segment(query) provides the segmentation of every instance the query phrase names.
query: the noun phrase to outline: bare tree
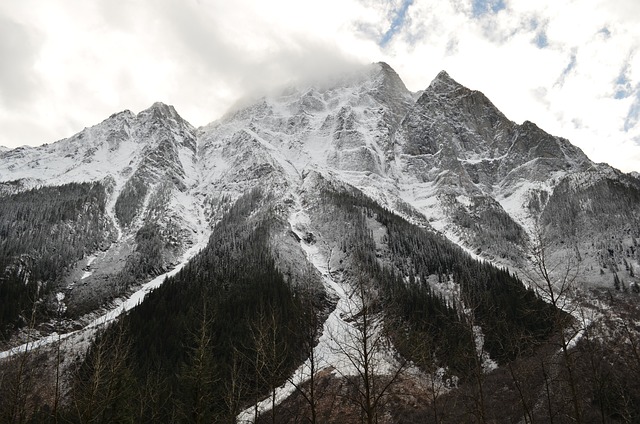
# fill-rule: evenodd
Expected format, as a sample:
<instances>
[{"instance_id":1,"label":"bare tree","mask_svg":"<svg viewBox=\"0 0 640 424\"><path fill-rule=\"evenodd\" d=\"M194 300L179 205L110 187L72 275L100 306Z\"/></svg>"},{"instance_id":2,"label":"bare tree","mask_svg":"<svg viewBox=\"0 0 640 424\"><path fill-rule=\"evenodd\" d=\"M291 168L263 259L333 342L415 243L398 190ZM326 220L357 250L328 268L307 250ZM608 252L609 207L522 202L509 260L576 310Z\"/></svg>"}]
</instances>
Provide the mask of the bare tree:
<instances>
[{"instance_id":1,"label":"bare tree","mask_svg":"<svg viewBox=\"0 0 640 424\"><path fill-rule=\"evenodd\" d=\"M480 326L476 325L474 309L467 309L461 316L460 325L464 327L463 331L471 337L470 344L473 348L467 351L468 359L471 366L472 380L472 389L470 406L473 406L471 413L475 416L477 421L481 423L487 423L487 418L486 403L484 385L485 379L483 338L481 335L481 330ZM460 310L464 310L461 304Z\"/></svg>"},{"instance_id":2,"label":"bare tree","mask_svg":"<svg viewBox=\"0 0 640 424\"><path fill-rule=\"evenodd\" d=\"M23 423L28 419L29 411L28 404L32 389L32 373L29 372L29 364L32 359L33 349L33 345L32 334L35 327L36 317L36 302L33 301L31 315L27 330L27 337L24 351L9 359L8 363L12 363L16 366L8 365L7 370L0 378L0 392L3 398L0 402L0 418L10 423Z\"/></svg>"},{"instance_id":3,"label":"bare tree","mask_svg":"<svg viewBox=\"0 0 640 424\"><path fill-rule=\"evenodd\" d=\"M439 366L434 347L434 342L424 335L421 337L411 337L411 340L421 340L417 343L413 344L410 348L410 356L419 367L423 374L427 378L420 379L420 383L424 383L424 390L430 402L430 408L433 415L434 423L437 424L441 421L440 417L441 413L440 397L447 391L447 384L445 380L445 369Z\"/></svg>"},{"instance_id":4,"label":"bare tree","mask_svg":"<svg viewBox=\"0 0 640 424\"><path fill-rule=\"evenodd\" d=\"M560 311L569 312L575 307L571 299L575 296L577 279L580 275L580 258L578 254L569 254L565 253L553 260L550 250L551 241L542 228L537 226L534 236L531 262L533 271L526 273L529 281L537 290L540 295Z\"/></svg>"},{"instance_id":5,"label":"bare tree","mask_svg":"<svg viewBox=\"0 0 640 424\"><path fill-rule=\"evenodd\" d=\"M55 365L55 381L53 405L52 410L52 414L55 422L58 423L60 401L61 393L60 395L61 381L61 366L62 360L61 353L62 345L61 334L60 336L61 330L60 325L65 308L61 298L56 297L57 302L56 305L56 329L58 333L58 339L55 348L56 352Z\"/></svg>"},{"instance_id":6,"label":"bare tree","mask_svg":"<svg viewBox=\"0 0 640 424\"><path fill-rule=\"evenodd\" d=\"M136 395L138 409L136 422L159 422L166 418L165 414L167 413L165 409L172 397L172 392L168 389L169 385L166 377L163 377L161 371L156 369L147 374L143 385L139 385Z\"/></svg>"},{"instance_id":7,"label":"bare tree","mask_svg":"<svg viewBox=\"0 0 640 424\"><path fill-rule=\"evenodd\" d=\"M259 389L258 384L263 384L269 388L271 403L271 413L272 423L276 423L276 414L275 410L276 402L276 389L286 366L286 355L282 354L287 351L280 337L277 315L274 309L267 313L264 309L260 309L257 320L251 324L251 337L255 351L255 355L253 363L256 377L256 400L254 408L254 422L257 421L259 413Z\"/></svg>"},{"instance_id":8,"label":"bare tree","mask_svg":"<svg viewBox=\"0 0 640 424\"><path fill-rule=\"evenodd\" d=\"M564 254L553 259L550 251L551 241L539 225L535 230L532 254L532 272L527 273L528 280L543 299L554 306L556 315L555 324L559 331L559 337L564 368L567 374L567 382L569 389L575 422L582 423L582 413L575 374L575 368L571 350L571 342L585 329L576 327L572 316L578 306L576 299L576 284L580 274L580 257L576 250L576 254Z\"/></svg>"},{"instance_id":9,"label":"bare tree","mask_svg":"<svg viewBox=\"0 0 640 424\"><path fill-rule=\"evenodd\" d=\"M233 346L231 363L229 364L228 374L228 378L225 379L225 390L224 401L228 411L228 424L236 424L238 414L240 413L241 405L241 401L247 390L242 377L242 358L242 354Z\"/></svg>"},{"instance_id":10,"label":"bare tree","mask_svg":"<svg viewBox=\"0 0 640 424\"><path fill-rule=\"evenodd\" d=\"M392 364L393 358L385 357L391 350L391 343L385 331L382 313L378 312L380 301L377 291L371 282L360 276L357 280L354 288L350 295L351 300L344 314L351 325L345 327L341 333L331 335L337 347L338 352L345 358L353 374L338 370L356 393L351 400L359 407L366 424L373 424L378 422L380 410L390 389L400 376L406 365L405 360L398 360L396 364Z\"/></svg>"},{"instance_id":11,"label":"bare tree","mask_svg":"<svg viewBox=\"0 0 640 424\"><path fill-rule=\"evenodd\" d=\"M74 409L79 421L83 423L104 423L116 421L130 414L129 408L131 404L130 390L133 388L131 371L129 365L130 342L125 332L124 326L121 320L114 324L114 328L107 329L97 337L77 372L75 385L71 399L71 404Z\"/></svg>"},{"instance_id":12,"label":"bare tree","mask_svg":"<svg viewBox=\"0 0 640 424\"><path fill-rule=\"evenodd\" d=\"M288 382L294 387L296 391L305 401L309 406L311 417L307 419L311 424L316 424L318 419L317 414L317 407L321 394L318 390L318 385L317 374L320 368L320 364L323 359L319 353L315 350L316 340L316 333L319 322L317 311L312 301L309 301L306 308L311 315L311 321L305 330L303 350L307 357L307 362L288 378Z\"/></svg>"}]
</instances>

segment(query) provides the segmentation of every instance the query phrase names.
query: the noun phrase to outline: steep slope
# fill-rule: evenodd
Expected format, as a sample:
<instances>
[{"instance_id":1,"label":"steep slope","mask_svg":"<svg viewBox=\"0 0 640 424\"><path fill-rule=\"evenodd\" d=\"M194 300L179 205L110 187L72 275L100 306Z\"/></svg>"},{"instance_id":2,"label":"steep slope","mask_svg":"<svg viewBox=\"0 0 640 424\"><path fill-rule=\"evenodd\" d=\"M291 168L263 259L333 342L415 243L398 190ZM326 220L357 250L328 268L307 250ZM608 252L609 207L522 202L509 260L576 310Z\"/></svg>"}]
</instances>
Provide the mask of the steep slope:
<instances>
[{"instance_id":1,"label":"steep slope","mask_svg":"<svg viewBox=\"0 0 640 424\"><path fill-rule=\"evenodd\" d=\"M598 285L609 285L613 277L600 269L607 269L605 256L609 255L617 265L607 267L614 272L623 264L628 275L632 266L637 266L637 257L631 251L632 265L619 255L612 255L607 252L616 244L618 252L633 249L632 237L637 237L634 223L638 221L637 180L605 165L596 165L567 140L550 135L529 121L519 125L508 120L482 93L464 88L442 71L424 92L404 119L398 139L402 197L425 214L436 228L487 258L519 268L527 265L524 260L531 248L544 239L554 257L577 256L583 264L582 279ZM592 244L594 240L613 240L606 248Z\"/></svg>"},{"instance_id":2,"label":"steep slope","mask_svg":"<svg viewBox=\"0 0 640 424\"><path fill-rule=\"evenodd\" d=\"M556 180L575 170L583 170L593 165L584 154L565 140L548 135L530 122L518 125L510 121L480 92L470 90L457 83L445 72L441 72L424 92L406 116L402 124L401 136L397 140L403 198L427 215L434 226L479 252L495 260L506 258L517 263L522 256L536 220L515 197L526 197L530 191L552 190Z\"/></svg>"},{"instance_id":3,"label":"steep slope","mask_svg":"<svg viewBox=\"0 0 640 424\"><path fill-rule=\"evenodd\" d=\"M156 403L144 404L136 421L149 416L165 417L159 421L170 422L173 415L189 414L209 421L229 420L247 407L240 417L251 419L256 411L250 406L272 393L258 409L262 415L289 394L300 391L295 386L306 382L306 378L295 379L283 393L278 388L303 361L319 373L343 379L356 391L372 383L377 396L385 396L382 383L391 370L403 371L406 362L397 353L422 365L433 359L451 376L462 378L477 366L490 367L489 354L498 361L504 361L546 339L553 326L549 321L554 311L506 271L476 261L452 243L389 212L356 189L337 178L328 178L316 171L311 171L283 191L250 190L235 201L215 226L207 247L179 272L150 295L144 303L130 312L119 326L112 327L94 347L83 365L84 374L101 384L122 384L125 388L113 398L124 407L111 408L102 403L78 410L85 418L104 413L111 421L130 413L130 402L137 402L151 376L165 383L154 388ZM127 334L131 372L96 365L96 361L119 361L112 353L122 350L121 334ZM82 379L74 386L73 397L85 402L95 388ZM477 311L477 324L472 327L463 321L462 305ZM511 341L508 335L518 331L528 335L521 340ZM374 383L362 382L360 377L364 371ZM475 339L483 331L486 343ZM475 351L483 354L479 362L475 360ZM508 321L499 323L503 310ZM364 353L367 363L358 358Z\"/></svg>"},{"instance_id":4,"label":"steep slope","mask_svg":"<svg viewBox=\"0 0 640 424\"><path fill-rule=\"evenodd\" d=\"M129 111L121 112L113 115L98 125L88 128L69 138L50 144L37 147L22 147L4 152L0 166L0 173L3 181L27 179L35 180L37 184L58 185L70 182L103 180L107 175L117 176L126 175L137 169L146 152L161 143L162 139L173 133L195 149L191 126L179 117L173 108L156 102L151 108L136 115Z\"/></svg>"},{"instance_id":5,"label":"steep slope","mask_svg":"<svg viewBox=\"0 0 640 424\"><path fill-rule=\"evenodd\" d=\"M557 339L564 350L608 336L588 334L609 313L599 302L580 309L566 290L560 296L580 325L569 324L572 318L541 300L555 295L550 275L531 272L542 256L551 271L566 270L584 290L596 286L619 287L621 300L638 287L640 199L640 180L608 166L591 162L579 149L529 123L512 123L482 93L465 88L443 71L419 96L409 92L391 67L381 62L315 84L289 89L232 112L205 127L195 129L171 107L158 103L136 115L126 110L70 138L49 145L0 152L0 265L12 282L7 299L20 298L20 286L27 289L3 334L13 336L17 327L25 328L32 342L31 315L44 333L63 330L68 344L95 335L95 328L120 315L110 302L148 283L124 303L127 310L152 287L157 289L93 342L76 378L66 386L77 405L60 418L90 421L97 413L114 421L234 420L238 415L251 421L258 412L270 410L291 393L308 401L309 387L331 386L334 402L345 407L345 398L363 409L346 416L355 421L379 413L364 389L370 383L379 402L400 374L412 390L424 384L454 393L479 406L484 376L504 373L495 385L519 392L520 376L504 381L505 368L538 354L544 369L532 368L532 401L523 394L509 405L534 402L509 416L511 421L528 421L526 407L545 412L535 399L542 391L568 392L571 371L558 355ZM604 403L604 394L584 394L585 411ZM94 404L97 392L115 385L124 389ZM28 344L3 356L30 355ZM31 344L55 344L55 334ZM326 419L329 423L341 413L330 407ZM311 379L314 359L319 381ZM406 376L407 359L416 366ZM622 412L608 404L611 417ZM636 330L624 327L631 341ZM452 422L468 420L478 410ZM565 403L556 409L568 416ZM87 324L81 332L69 331Z\"/></svg>"},{"instance_id":6,"label":"steep slope","mask_svg":"<svg viewBox=\"0 0 640 424\"><path fill-rule=\"evenodd\" d=\"M51 272L54 277L39 281L50 298L40 312L46 316L64 310L66 317L76 319L95 310L106 302L127 292L131 286L168 270L194 241L204 224L198 216L201 200L196 200L193 190L199 178L195 168L196 142L195 129L178 115L173 107L158 103L136 115L128 111L115 114L101 123L59 142L34 148L24 147L2 153L0 159L0 185L5 196L13 196L32 188L42 192L48 187L89 182L97 185L105 194L98 205L99 215L92 219L103 224L101 241L81 249L74 255L61 255L55 250L39 250L26 246L23 251L9 252L3 262L11 266L19 255L26 255L39 263L60 256ZM60 220L60 227L71 226L84 212L79 208L70 215L60 215L60 210L52 211L49 219ZM87 237L86 227L79 228L58 242L71 244L76 238ZM23 204L26 210L40 208L37 193L32 204ZM25 227L32 237L49 236ZM25 226L45 230L36 222L27 222ZM24 270L27 278L33 271L28 265ZM30 320L21 317L23 323Z\"/></svg>"},{"instance_id":7,"label":"steep slope","mask_svg":"<svg viewBox=\"0 0 640 424\"><path fill-rule=\"evenodd\" d=\"M198 227L219 221L235 199L257 185L284 197L312 170L355 187L415 223L434 228L473 253L516 270L527 268L527 257L543 232L551 253L559 258L569 254L581 256L588 270L585 280L598 285L609 285L622 268L628 284L637 282L634 270L640 266L636 249L638 180L603 165L596 165L566 140L549 135L529 121L519 125L506 118L482 93L465 88L442 71L416 100L389 65L380 63L318 83L286 90L279 95L264 98L198 130L182 119L172 107L158 103L136 115L128 111L115 114L101 123L59 142L34 148L24 147L0 153L0 194L9 195L35 187L97 181L108 194L101 211L106 227L100 251L86 251L80 259L69 260L57 284L69 314L80 316L144 279L166 271L193 242ZM197 219L201 206L206 213Z\"/></svg>"},{"instance_id":8,"label":"steep slope","mask_svg":"<svg viewBox=\"0 0 640 424\"><path fill-rule=\"evenodd\" d=\"M318 169L339 174L345 181L360 182L362 187L381 185L390 190L392 186L393 137L400 121L412 103L412 96L394 71L387 64L375 64L360 71L337 77L331 81L302 88L292 88L278 96L262 99L252 106L233 112L200 130L200 154L204 185L218 180L231 187L230 181L246 181L246 174L268 173L273 168L281 169L288 179L297 179L307 169ZM238 157L238 151L244 152L247 157ZM262 162L263 168L259 169L255 161Z\"/></svg>"},{"instance_id":9,"label":"steep slope","mask_svg":"<svg viewBox=\"0 0 640 424\"><path fill-rule=\"evenodd\" d=\"M216 196L237 196L257 181L282 188L283 180L293 184L309 170L317 170L354 186L386 206L423 225L430 225L477 255L516 269L527 267L527 256L543 231L557 239L554 252L560 257L575 248L566 249L559 240L566 235L552 230L564 225L550 222L559 216L543 212L552 198L551 209L563 202L561 193L553 197L554 190L567 178L577 178L590 184L621 183L631 191L624 194L624 204L635 204L634 184L623 183L634 180L604 165L596 165L567 140L552 136L527 120L521 126L509 120L481 92L468 89L455 81L445 72L441 72L416 100L389 65L379 63L321 84L289 89L280 95L261 99L253 105L238 110L199 130L199 164L203 178L201 192L207 192L206 187L215 187ZM628 236L617 230L613 235L599 229L597 238L612 237L630 247ZM583 211L592 222L606 222L609 215L592 209ZM614 278L598 270L586 280L602 285ZM606 250L592 250L586 263L590 271ZM583 243L590 243L593 238L584 236ZM617 257L618 266L623 265L623 257Z\"/></svg>"}]
</instances>

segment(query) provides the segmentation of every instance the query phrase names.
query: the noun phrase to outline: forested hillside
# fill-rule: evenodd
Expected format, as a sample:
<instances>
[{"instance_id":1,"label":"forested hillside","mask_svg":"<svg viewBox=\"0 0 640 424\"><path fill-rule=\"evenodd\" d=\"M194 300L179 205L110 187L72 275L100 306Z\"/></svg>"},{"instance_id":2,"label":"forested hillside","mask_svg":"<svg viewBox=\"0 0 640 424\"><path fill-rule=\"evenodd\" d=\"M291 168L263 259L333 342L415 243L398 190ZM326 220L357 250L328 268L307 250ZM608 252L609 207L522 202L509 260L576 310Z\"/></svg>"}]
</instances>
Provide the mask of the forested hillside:
<instances>
[{"instance_id":1,"label":"forested hillside","mask_svg":"<svg viewBox=\"0 0 640 424\"><path fill-rule=\"evenodd\" d=\"M81 367L70 397L70 416L82 421L117 422L132 420L136 422L231 422L243 407L281 384L296 365L304 359L305 346L311 344L318 320L313 314L320 313L324 297L319 289L311 290L308 282L294 281L277 268L270 241L271 234L282 230L282 223L269 210L273 200L258 191L252 191L239 199L216 226L207 247L189 265L151 294L147 300L128 314L121 323L112 327L94 343ZM144 398L151 390L154 394L152 399Z\"/></svg>"},{"instance_id":2,"label":"forested hillside","mask_svg":"<svg viewBox=\"0 0 640 424\"><path fill-rule=\"evenodd\" d=\"M141 113L121 112L60 142L0 152L0 376L0 423L224 422L413 424L418 423L640 423L640 306L640 179L591 160L578 148L526 121L521 125L509 120L481 92L464 87L443 71L421 92L411 93L390 66L379 62L321 82L308 82L236 107L222 118L197 129L180 117L173 107L157 103Z\"/></svg>"},{"instance_id":3,"label":"forested hillside","mask_svg":"<svg viewBox=\"0 0 640 424\"><path fill-rule=\"evenodd\" d=\"M104 187L98 183L74 183L56 187L44 187L6 196L0 198L0 339L9 336L14 328L31 323L33 311L40 317L55 312L55 306L47 303L48 297L66 270L86 255L99 249L109 242L111 228L109 220L105 218L105 208L106 196Z\"/></svg>"},{"instance_id":4,"label":"forested hillside","mask_svg":"<svg viewBox=\"0 0 640 424\"><path fill-rule=\"evenodd\" d=\"M433 358L457 372L467 374L474 365L463 362L472 360L475 343L470 321L481 326L485 336L484 347L495 361L505 363L547 339L554 329L557 312L507 271L476 260L457 246L428 230L420 228L378 205L359 192L335 191L323 191L322 208L333 208L322 212L326 216L339 216L341 221L354 223L352 230L347 232L342 243L352 251L357 268L350 272L368 276L383 296L385 314L398 325L397 319L401 319L403 330L394 334L396 344L413 347L423 345L432 350L432 355L416 352L418 356ZM383 243L388 251L382 254L373 237L371 219L381 224L385 232ZM449 281L459 286L459 297L443 289Z\"/></svg>"}]
</instances>

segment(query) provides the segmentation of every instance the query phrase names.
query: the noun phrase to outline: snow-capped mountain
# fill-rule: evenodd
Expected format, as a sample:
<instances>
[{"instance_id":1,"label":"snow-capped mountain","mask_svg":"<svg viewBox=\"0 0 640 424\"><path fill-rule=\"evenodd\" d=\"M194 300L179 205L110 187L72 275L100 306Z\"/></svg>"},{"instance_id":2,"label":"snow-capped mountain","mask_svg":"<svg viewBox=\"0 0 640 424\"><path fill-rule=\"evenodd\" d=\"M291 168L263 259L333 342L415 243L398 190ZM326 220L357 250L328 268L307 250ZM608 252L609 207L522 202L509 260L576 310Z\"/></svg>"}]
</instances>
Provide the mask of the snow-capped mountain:
<instances>
[{"instance_id":1,"label":"snow-capped mountain","mask_svg":"<svg viewBox=\"0 0 640 424\"><path fill-rule=\"evenodd\" d=\"M253 157L240 159L245 164L245 159L269 163L290 178L299 179L303 171L313 169L334 173L349 182L364 178L373 183L391 177L390 168L393 161L392 139L400 121L412 103L412 97L393 70L386 65L375 65L361 72L339 78L329 84L290 89L278 96L262 99L255 104L229 114L221 119L199 130L200 155L206 184L221 177L219 172L225 172L224 166L207 159L215 158L224 162L229 169L238 169L237 163L229 163L227 151L232 150L237 159L239 151Z\"/></svg>"},{"instance_id":2,"label":"snow-capped mountain","mask_svg":"<svg viewBox=\"0 0 640 424\"><path fill-rule=\"evenodd\" d=\"M98 251L86 251L66 266L74 266L60 281L55 291L65 296L65 308L76 317L93 310L115 295L123 293L132 282L129 276L122 281L120 274L130 274L136 262L148 262L148 258L138 258L142 243L135 236L143 229L157 232L162 240L161 252L152 265L141 271L144 275L166 269L191 245L196 242L199 232L205 227L202 202L196 202L192 192L197 184L196 161L196 130L177 114L174 108L160 103L155 104L136 115L129 111L114 114L104 121L69 138L50 144L37 147L21 147L0 154L0 172L3 192L8 194L45 186L61 186L72 183L96 182L106 191L106 204L100 206L109 232Z\"/></svg>"},{"instance_id":3,"label":"snow-capped mountain","mask_svg":"<svg viewBox=\"0 0 640 424\"><path fill-rule=\"evenodd\" d=\"M157 103L136 115L127 110L113 115L98 125L88 128L67 139L37 147L21 147L4 153L1 162L3 181L26 179L33 180L34 184L61 185L69 182L86 181L99 181L109 176L119 181L131 175L141 166L149 168L155 159L166 162L174 159L173 155L178 154L177 149L185 149L192 152L191 157L195 152L195 129L180 117L172 107ZM184 178L183 164L178 162L180 168L172 171ZM175 153L165 146L168 142L174 145ZM187 153L181 153L181 159L189 160ZM164 151L168 154L159 156Z\"/></svg>"},{"instance_id":4,"label":"snow-capped mountain","mask_svg":"<svg viewBox=\"0 0 640 424\"><path fill-rule=\"evenodd\" d=\"M529 291L514 274L527 275L526 284L538 288L534 265L542 251L551 263L579 264L579 289L637 287L640 256L640 179L603 164L596 164L567 140L550 135L529 121L519 124L510 121L480 92L466 88L442 71L425 90L412 94L389 65L378 63L316 83L290 88L234 110L197 130L172 107L158 103L137 114L124 110L71 137L48 145L0 151L0 262L8 287L27 287L38 295L40 345L55 344L52 320L71 344L92 337L96 329L134 307L153 288L150 298L123 319L135 352L152 349L155 367L184 367L188 338L207 326L222 341L209 349L212 356L230 360L231 351L215 350L233 345L234 356L276 327L293 326L280 342L305 347L283 358L273 379L224 401L230 415L248 419L292 395L313 373L311 359L320 354L326 362L319 367L328 375L346 377L360 371L348 360L368 306L375 310L375 339L392 323L404 325L373 357L383 369L394 369L405 356L424 370L435 365L440 380L449 375L448 391L469 371L469 343L482 374L512 361L546 341L558 327L542 298L557 307L555 297ZM26 340L27 299L18 296L16 306L0 324L0 336L11 344ZM419 338L432 341L431 351L416 353L412 346ZM265 387L274 395L254 408ZM263 313L272 308L277 298L279 313L269 318ZM284 375L297 375L279 389ZM341 346L339 337L347 337L348 350ZM28 343L6 355L28 350ZM172 337L153 337L161 329ZM522 334L522 340L511 341L512 333ZM365 280L371 287L357 295ZM203 322L197 331L187 323Z\"/></svg>"},{"instance_id":5,"label":"snow-capped mountain","mask_svg":"<svg viewBox=\"0 0 640 424\"><path fill-rule=\"evenodd\" d=\"M480 92L465 88L442 71L418 98L408 91L396 73L387 64L376 64L361 72L346 76L331 83L288 90L281 95L263 99L199 130L199 158L203 170L205 187L217 180L259 180L273 170L280 180L294 182L311 168L360 189L392 210L403 211L408 205L429 221L432 226L463 246L491 260L510 265L521 266L540 223L547 199L562 202L561 196L552 196L555 187L571 175L595 184L601 181L626 181L631 190L637 190L636 181L607 166L592 163L583 152L566 140L548 134L529 121L519 125L509 120ZM592 260L604 266L594 258L600 253L591 251ZM228 169L240 174L226 174Z\"/></svg>"},{"instance_id":6,"label":"snow-capped mountain","mask_svg":"<svg viewBox=\"0 0 640 424\"><path fill-rule=\"evenodd\" d=\"M623 216L621 225L603 225L611 212L608 205L636 203L635 196L640 187L637 179L605 165L592 163L581 150L566 140L548 134L529 121L517 125L502 114L481 92L467 89L442 71L421 94L410 93L390 66L380 63L315 84L291 88L234 111L198 130L181 118L173 107L158 103L137 114L125 110L65 140L37 147L22 147L0 153L0 179L3 193L18 192L29 188L83 182L100 182L108 193L105 216L110 219L113 244L91 264L81 262L64 284L72 285L84 267L113 274L113 262L121 262L136 249L135 235L144 226L157 225L165 243L158 271L166 268L196 241L197 235L224 215L229 202L256 186L267 187L285 198L299 188L310 171L357 188L386 207L423 226L433 228L473 253L516 270L524 266L532 243L543 226L564 240L557 243L558 251L572 249L582 253L592 271L585 279L601 285L610 284L611 274L600 269L618 270L622 257L606 258L612 240L629 248L638 230L626 228L638 218L634 208ZM563 207L578 195L583 198L570 219L549 211ZM610 192L596 189L603 185L614 185L624 192L612 200ZM597 247L591 246L594 234L608 240ZM635 256L629 266L640 267Z\"/></svg>"},{"instance_id":7,"label":"snow-capped mountain","mask_svg":"<svg viewBox=\"0 0 640 424\"><path fill-rule=\"evenodd\" d=\"M467 89L442 71L420 95L408 91L397 74L387 64L379 63L349 74L339 75L317 84L291 88L234 111L198 130L181 118L173 107L158 103L137 114L125 110L65 140L37 147L22 147L0 153L0 177L4 194L40 186L55 186L75 182L101 182L109 193L104 213L111 219L113 235L118 240L108 251L123 259L137 248L134 236L146 223L158 225L166 242L162 270L196 240L196 234L222 217L227 203L256 186L268 187L283 196L299 188L308 171L316 171L327 178L356 187L386 207L439 232L477 255L516 269L526 265L526 257L540 226L564 228L560 235L566 239L566 222L557 222L558 214L545 213L581 193L587 197L574 213L577 226L583 212L590 225L607 220L602 216L593 216L594 205L611 204L603 193L592 199L585 195L596 185L613 184L625 187L626 202L633 202L639 181L604 165L596 165L568 141L548 134L529 121L519 125L506 118L481 92ZM601 236L610 231L614 241L631 246L622 224L615 230L595 227L583 235L573 232L570 249L584 250L590 265L599 267L586 279L608 285L612 276L598 271L608 265L603 246L593 249L590 245L594 232ZM108 254L100 261L77 266L98 269L102 262L112 263L115 258ZM624 216L624 222L637 219L635 211Z\"/></svg>"}]
</instances>

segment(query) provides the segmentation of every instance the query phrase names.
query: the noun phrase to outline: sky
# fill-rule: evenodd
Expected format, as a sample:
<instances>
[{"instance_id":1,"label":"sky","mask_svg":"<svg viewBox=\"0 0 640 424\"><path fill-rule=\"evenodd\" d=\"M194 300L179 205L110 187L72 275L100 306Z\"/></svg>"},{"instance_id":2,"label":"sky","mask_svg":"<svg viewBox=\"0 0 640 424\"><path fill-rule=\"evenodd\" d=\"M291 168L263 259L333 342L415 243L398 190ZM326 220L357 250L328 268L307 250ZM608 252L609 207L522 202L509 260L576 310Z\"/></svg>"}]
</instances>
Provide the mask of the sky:
<instances>
[{"instance_id":1,"label":"sky","mask_svg":"<svg viewBox=\"0 0 640 424\"><path fill-rule=\"evenodd\" d=\"M48 143L65 138L126 108L136 113L159 101L174 105L177 111L196 127L218 119L240 99L278 87L368 63L383 61L395 69L411 91L424 90L441 69L465 86L481 91L509 118L519 124L528 119L552 134L567 138L596 162L606 162L626 172L640 171L640 1L632 0L152 0L24 0L0 2L0 145L10 147Z\"/></svg>"}]
</instances>

